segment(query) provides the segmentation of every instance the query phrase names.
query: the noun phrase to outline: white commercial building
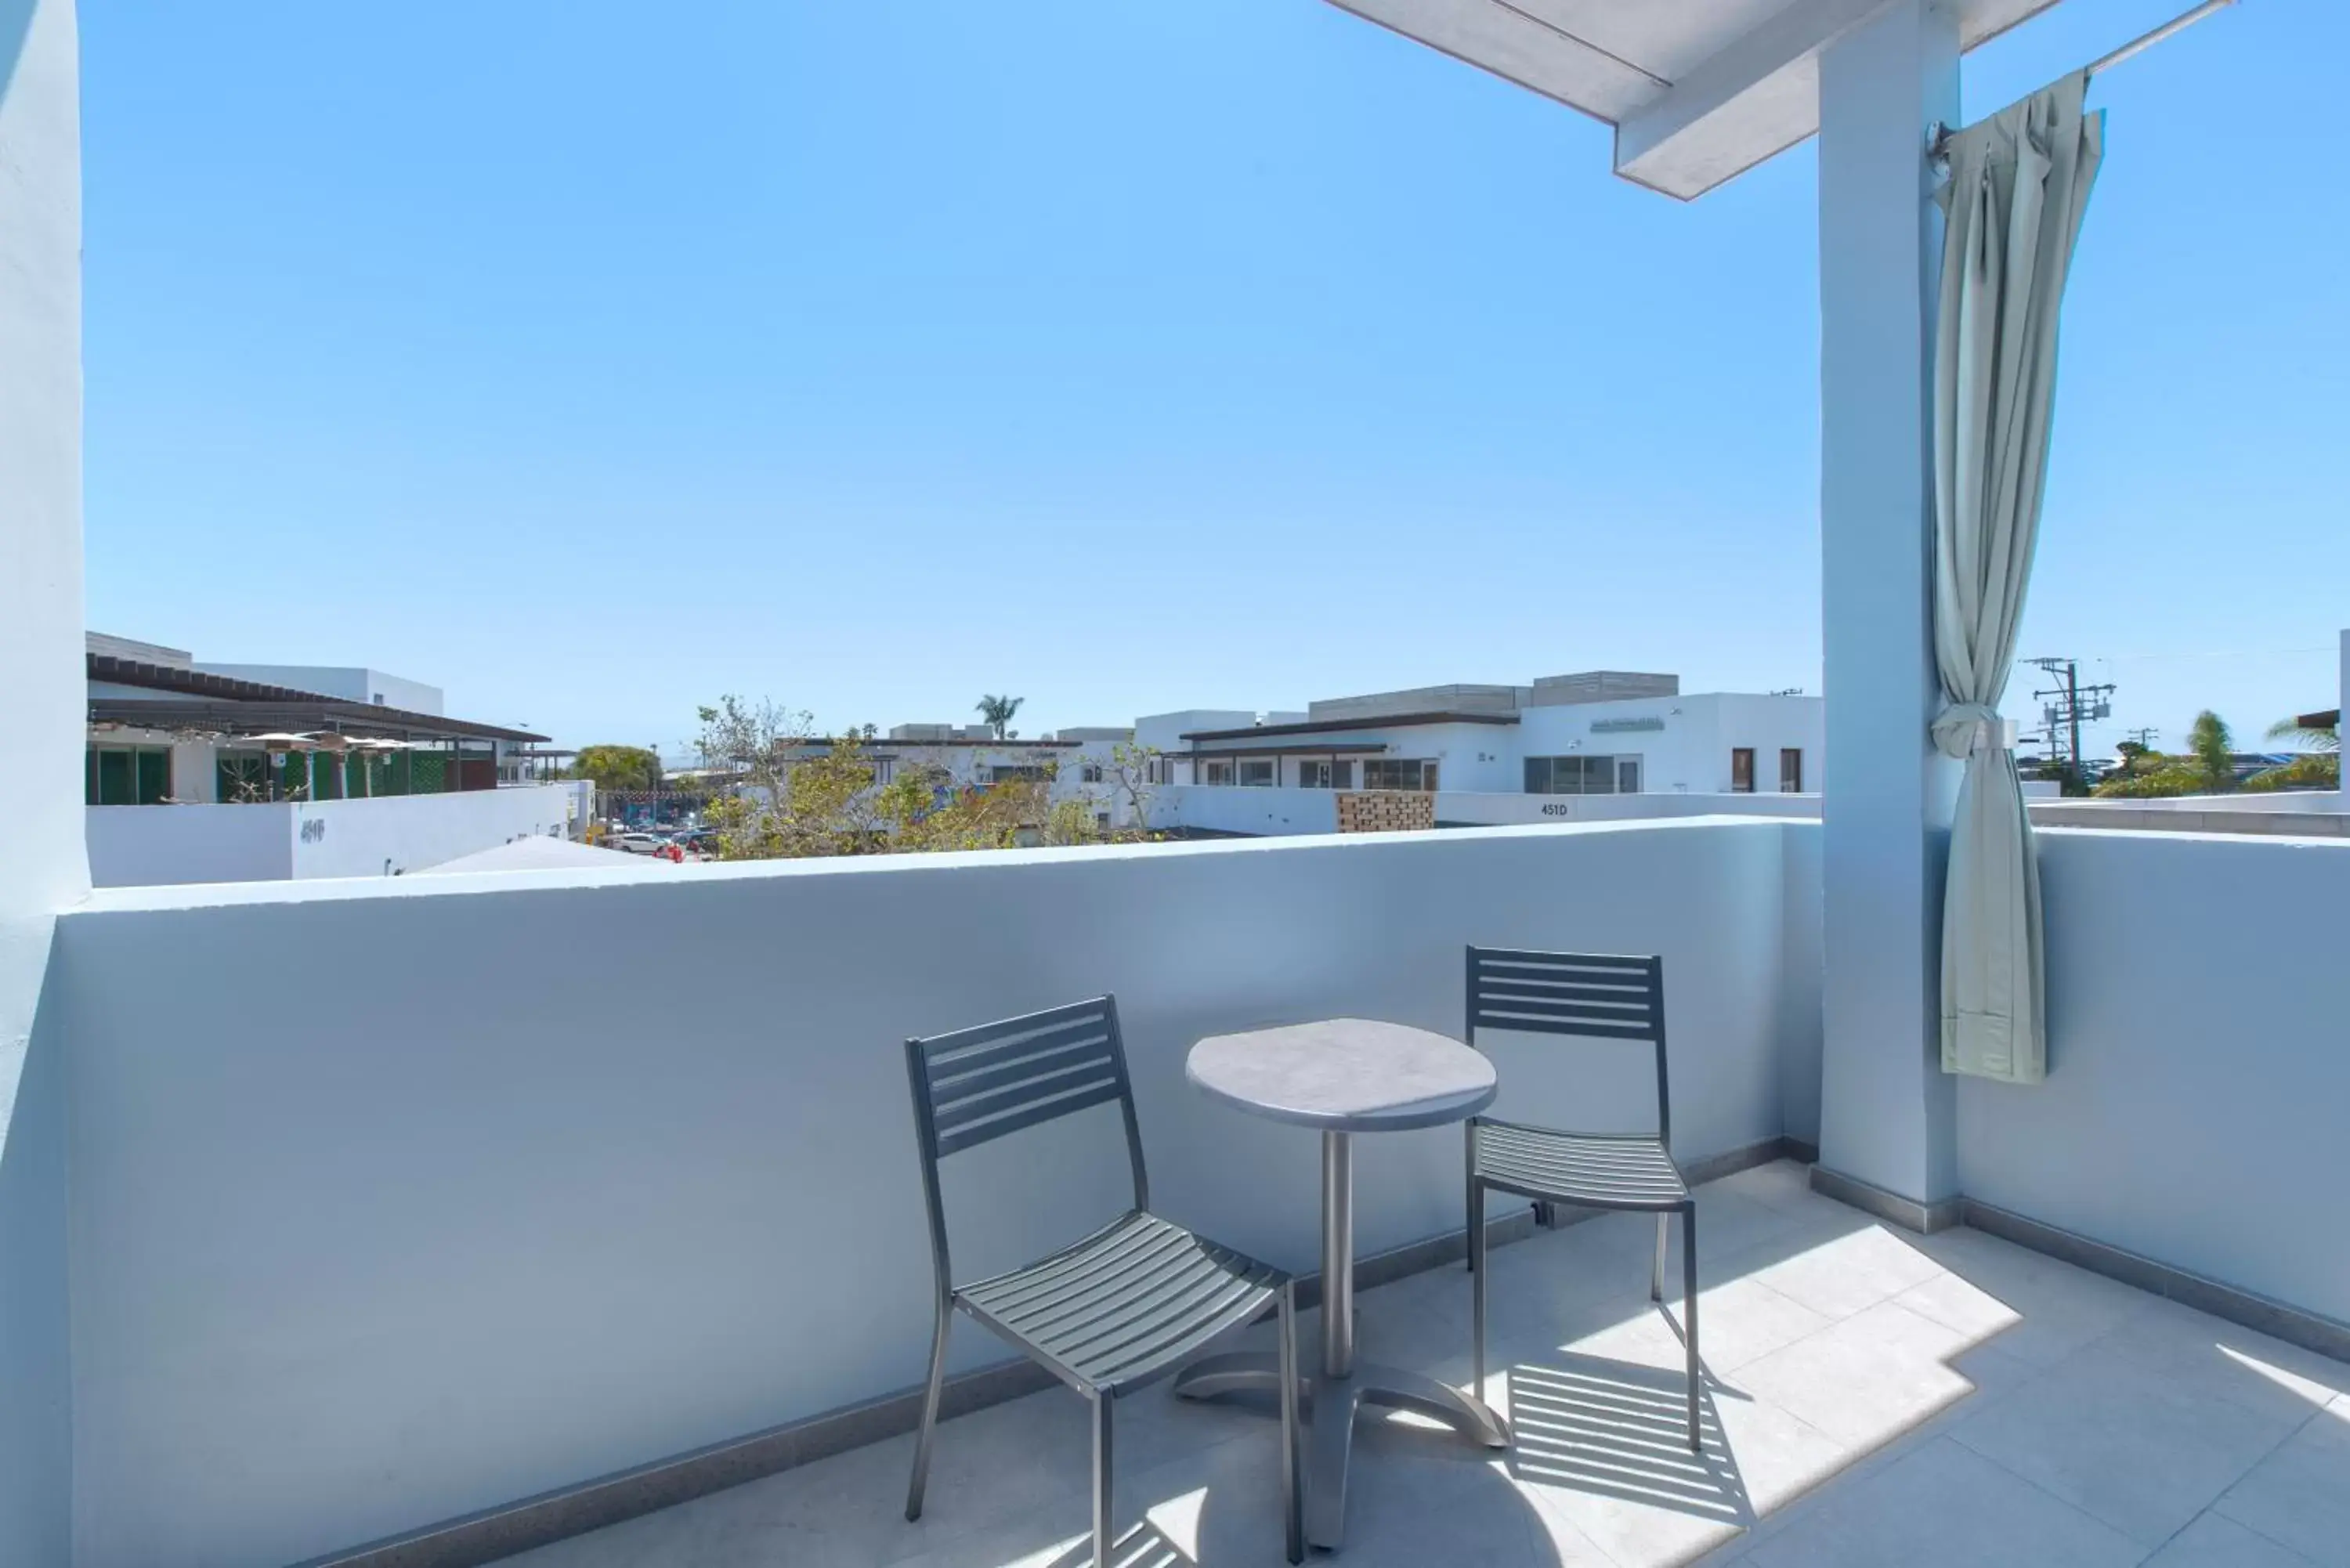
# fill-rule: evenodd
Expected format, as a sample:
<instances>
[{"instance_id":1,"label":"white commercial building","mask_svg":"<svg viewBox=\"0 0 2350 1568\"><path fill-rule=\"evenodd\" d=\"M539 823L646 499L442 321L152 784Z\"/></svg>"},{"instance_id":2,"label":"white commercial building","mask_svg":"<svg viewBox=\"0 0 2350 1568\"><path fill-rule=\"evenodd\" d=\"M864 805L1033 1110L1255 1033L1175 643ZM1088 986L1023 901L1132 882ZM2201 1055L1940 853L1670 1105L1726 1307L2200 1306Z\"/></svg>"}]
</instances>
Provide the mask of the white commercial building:
<instances>
[{"instance_id":1,"label":"white commercial building","mask_svg":"<svg viewBox=\"0 0 2350 1568\"><path fill-rule=\"evenodd\" d=\"M445 716L441 689L364 668L229 665L196 661L187 650L95 633L86 635L88 735L84 759L85 837L94 884L104 887L398 875L529 836L576 837L590 817L593 785L579 782L521 784L519 760L544 735Z\"/></svg>"},{"instance_id":2,"label":"white commercial building","mask_svg":"<svg viewBox=\"0 0 2350 1568\"><path fill-rule=\"evenodd\" d=\"M1453 796L1806 794L1818 790L1825 720L1821 699L1798 694L1681 693L1673 675L1598 671L1539 679L1530 686L1450 685L1315 701L1304 713L1196 710L1140 719L1136 738L1166 755L1165 781L1171 785L1334 790L1408 790ZM1461 821L1513 820L1496 807L1464 805Z\"/></svg>"}]
</instances>

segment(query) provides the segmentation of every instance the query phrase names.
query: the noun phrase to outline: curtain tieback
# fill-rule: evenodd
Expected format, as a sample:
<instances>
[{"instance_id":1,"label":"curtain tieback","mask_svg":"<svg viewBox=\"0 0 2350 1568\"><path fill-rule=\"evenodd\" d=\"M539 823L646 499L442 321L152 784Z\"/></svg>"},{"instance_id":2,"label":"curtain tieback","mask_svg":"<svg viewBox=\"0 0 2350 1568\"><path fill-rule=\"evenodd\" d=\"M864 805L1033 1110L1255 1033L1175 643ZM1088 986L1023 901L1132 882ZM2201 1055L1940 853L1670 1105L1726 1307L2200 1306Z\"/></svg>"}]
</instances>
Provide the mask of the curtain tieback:
<instances>
[{"instance_id":1,"label":"curtain tieback","mask_svg":"<svg viewBox=\"0 0 2350 1568\"><path fill-rule=\"evenodd\" d=\"M2013 749L2012 729L1992 706L1980 703L1953 703L1946 706L1932 722L1931 736L1939 751L1953 759L1965 759L1972 753Z\"/></svg>"}]
</instances>

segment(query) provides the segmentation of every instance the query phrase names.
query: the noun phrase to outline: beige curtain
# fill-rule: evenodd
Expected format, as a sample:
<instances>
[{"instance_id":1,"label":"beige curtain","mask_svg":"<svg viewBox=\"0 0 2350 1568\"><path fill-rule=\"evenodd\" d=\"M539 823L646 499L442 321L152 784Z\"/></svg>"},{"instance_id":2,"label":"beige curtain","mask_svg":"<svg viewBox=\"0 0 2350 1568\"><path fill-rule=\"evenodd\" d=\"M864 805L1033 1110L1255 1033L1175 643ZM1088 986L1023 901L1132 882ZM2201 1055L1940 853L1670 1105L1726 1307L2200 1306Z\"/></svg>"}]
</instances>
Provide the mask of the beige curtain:
<instances>
[{"instance_id":1,"label":"beige curtain","mask_svg":"<svg viewBox=\"0 0 2350 1568\"><path fill-rule=\"evenodd\" d=\"M2085 73L2051 87L1953 137L1942 201L1947 216L1935 366L1936 652L1946 704L1931 727L1936 746L1966 764L1949 857L1940 976L1941 1061L1944 1070L2029 1084L2045 1076L2044 964L2038 865L2010 738L1996 715L2012 661L2033 561L2050 441L2060 301L2086 201L2102 155L2102 115L2084 116Z\"/></svg>"}]
</instances>

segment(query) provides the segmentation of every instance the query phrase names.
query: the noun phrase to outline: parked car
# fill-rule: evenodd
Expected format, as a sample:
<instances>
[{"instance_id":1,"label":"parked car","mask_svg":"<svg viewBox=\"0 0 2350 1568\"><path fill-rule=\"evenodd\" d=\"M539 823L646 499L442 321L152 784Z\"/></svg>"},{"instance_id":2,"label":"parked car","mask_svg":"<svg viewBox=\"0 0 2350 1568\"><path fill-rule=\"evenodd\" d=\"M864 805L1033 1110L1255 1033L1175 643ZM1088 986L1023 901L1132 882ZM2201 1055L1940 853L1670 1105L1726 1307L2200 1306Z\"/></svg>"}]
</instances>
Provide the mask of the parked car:
<instances>
[{"instance_id":1,"label":"parked car","mask_svg":"<svg viewBox=\"0 0 2350 1568\"><path fill-rule=\"evenodd\" d=\"M608 836L603 841L606 846L634 854L650 855L660 853L668 847L667 841L656 834L641 831L627 831Z\"/></svg>"}]
</instances>

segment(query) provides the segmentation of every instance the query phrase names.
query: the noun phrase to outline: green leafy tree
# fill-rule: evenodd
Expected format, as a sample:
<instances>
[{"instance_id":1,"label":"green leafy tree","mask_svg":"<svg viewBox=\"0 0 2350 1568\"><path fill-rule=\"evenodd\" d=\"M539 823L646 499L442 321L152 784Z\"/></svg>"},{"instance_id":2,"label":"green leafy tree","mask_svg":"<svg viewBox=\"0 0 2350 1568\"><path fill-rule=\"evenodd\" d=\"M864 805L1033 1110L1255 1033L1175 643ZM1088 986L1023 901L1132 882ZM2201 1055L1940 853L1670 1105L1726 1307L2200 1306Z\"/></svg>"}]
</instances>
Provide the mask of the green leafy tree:
<instances>
[{"instance_id":1,"label":"green leafy tree","mask_svg":"<svg viewBox=\"0 0 2350 1568\"><path fill-rule=\"evenodd\" d=\"M2232 734L2228 725L2213 711L2206 709L2198 715L2189 731L2189 750L2204 793L2220 793L2233 789L2235 783Z\"/></svg>"},{"instance_id":2,"label":"green leafy tree","mask_svg":"<svg viewBox=\"0 0 2350 1568\"><path fill-rule=\"evenodd\" d=\"M1165 769L1164 754L1156 748L1129 741L1116 742L1107 757L1101 762L1101 792L1115 824L1124 818L1124 826L1109 830L1106 836L1131 840L1155 837L1149 827L1150 807Z\"/></svg>"},{"instance_id":3,"label":"green leafy tree","mask_svg":"<svg viewBox=\"0 0 2350 1568\"><path fill-rule=\"evenodd\" d=\"M2260 771L2243 781L2241 788L2251 793L2297 789L2334 790L2340 789L2340 757L2338 753L2310 752L2282 764Z\"/></svg>"},{"instance_id":4,"label":"green leafy tree","mask_svg":"<svg viewBox=\"0 0 2350 1568\"><path fill-rule=\"evenodd\" d=\"M2232 736L2227 724L2215 713L2207 710L2198 716L2189 733L2189 750L2183 753L2163 753L2132 742L2123 742L2117 747L2122 764L2091 793L2102 798L2160 798L2224 793L2236 789Z\"/></svg>"},{"instance_id":5,"label":"green leafy tree","mask_svg":"<svg viewBox=\"0 0 2350 1568\"><path fill-rule=\"evenodd\" d=\"M571 777L591 779L600 790L647 790L659 788L663 775L658 753L649 748L607 743L582 748L569 771Z\"/></svg>"},{"instance_id":6,"label":"green leafy tree","mask_svg":"<svg viewBox=\"0 0 2350 1568\"><path fill-rule=\"evenodd\" d=\"M768 858L789 853L781 838L796 755L812 732L812 715L763 700L755 703L728 693L715 705L697 709L702 728L696 747L705 785L712 789L712 799L703 815L706 825L716 830L721 858Z\"/></svg>"},{"instance_id":7,"label":"green leafy tree","mask_svg":"<svg viewBox=\"0 0 2350 1568\"><path fill-rule=\"evenodd\" d=\"M983 696L974 707L1000 742L1014 738L1017 732L1009 728L1011 722L1025 701L1022 697L988 694Z\"/></svg>"},{"instance_id":8,"label":"green leafy tree","mask_svg":"<svg viewBox=\"0 0 2350 1568\"><path fill-rule=\"evenodd\" d=\"M982 850L1035 845L1079 845L1149 839L1149 801L1162 767L1158 752L1122 742L1105 758L1090 757L1074 788L1064 789L1066 763L1050 753L972 747L966 756L974 783L962 783L942 762L924 759L920 742L896 742L888 776L871 751L877 732L868 724L831 737L816 734L807 713L729 696L701 711L700 755L712 795L704 821L716 830L721 858L747 859ZM991 723L1007 725L1019 699L992 697Z\"/></svg>"}]
</instances>

